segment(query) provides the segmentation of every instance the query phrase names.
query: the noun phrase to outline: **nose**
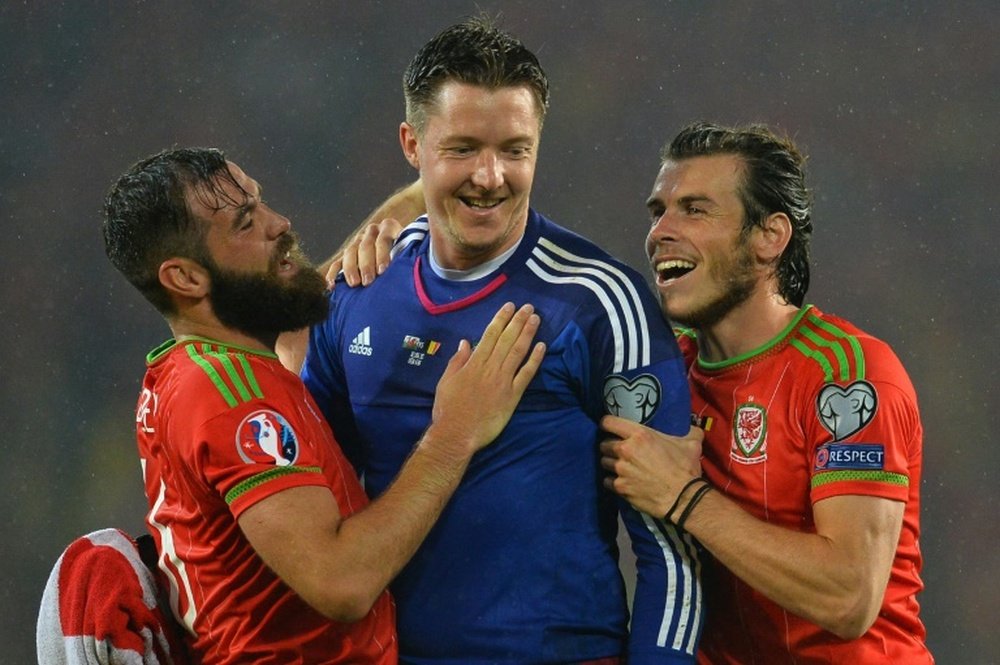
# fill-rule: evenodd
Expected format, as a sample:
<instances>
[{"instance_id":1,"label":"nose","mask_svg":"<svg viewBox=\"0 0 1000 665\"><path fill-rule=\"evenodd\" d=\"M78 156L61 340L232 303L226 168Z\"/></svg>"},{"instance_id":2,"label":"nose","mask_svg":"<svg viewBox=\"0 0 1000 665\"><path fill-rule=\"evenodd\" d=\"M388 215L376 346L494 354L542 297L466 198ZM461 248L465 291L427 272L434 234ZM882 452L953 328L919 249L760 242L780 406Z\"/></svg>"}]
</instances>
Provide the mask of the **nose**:
<instances>
[{"instance_id":1,"label":"nose","mask_svg":"<svg viewBox=\"0 0 1000 665\"><path fill-rule=\"evenodd\" d=\"M504 181L502 161L498 157L496 153L490 150L483 150L477 157L471 180L473 184L487 191L492 191L501 187Z\"/></svg>"},{"instance_id":2,"label":"nose","mask_svg":"<svg viewBox=\"0 0 1000 665\"><path fill-rule=\"evenodd\" d=\"M291 223L288 218L268 208L268 213L270 213L270 219L268 225L268 231L270 239L275 239L287 233L291 230Z\"/></svg>"},{"instance_id":3,"label":"nose","mask_svg":"<svg viewBox=\"0 0 1000 665\"><path fill-rule=\"evenodd\" d=\"M658 244L669 241L676 240L676 228L673 222L673 217L668 210L660 213L658 217L654 218L646 239L646 248L648 256L652 256Z\"/></svg>"}]
</instances>

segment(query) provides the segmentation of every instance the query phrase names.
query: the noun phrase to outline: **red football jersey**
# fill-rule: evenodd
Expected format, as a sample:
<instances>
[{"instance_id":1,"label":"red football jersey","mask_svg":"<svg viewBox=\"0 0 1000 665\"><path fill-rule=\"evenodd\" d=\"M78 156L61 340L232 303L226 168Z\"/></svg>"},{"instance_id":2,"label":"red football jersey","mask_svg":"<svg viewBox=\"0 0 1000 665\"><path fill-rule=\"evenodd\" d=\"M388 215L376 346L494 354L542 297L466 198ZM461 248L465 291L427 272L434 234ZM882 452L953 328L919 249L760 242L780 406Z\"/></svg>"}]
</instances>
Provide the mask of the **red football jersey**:
<instances>
[{"instance_id":1,"label":"red football jersey","mask_svg":"<svg viewBox=\"0 0 1000 665\"><path fill-rule=\"evenodd\" d=\"M366 618L351 624L334 623L313 610L276 576L255 553L236 522L241 513L259 501L290 487L315 485L329 488L344 518L366 506L367 499L354 472L301 380L282 366L276 356L222 345L209 340L171 341L151 353L136 414L137 437L149 506L147 525L156 540L172 610L186 630L188 645L203 665L237 663L396 663L395 609L389 593L384 591Z\"/></svg>"},{"instance_id":2,"label":"red football jersey","mask_svg":"<svg viewBox=\"0 0 1000 665\"><path fill-rule=\"evenodd\" d=\"M906 502L902 530L882 608L873 626L859 639L846 641L787 611L746 585L722 566L712 562L706 582L707 621L698 662L715 664L896 663L931 663L916 596L922 588L918 514L922 451L922 431L915 392L903 367L889 346L844 321L808 306L776 339L749 353L717 364L698 361L696 339L686 330L678 338L688 363L695 422L705 429L703 468L712 485L759 519L801 532L815 531L811 508L816 501L839 495L868 495Z\"/></svg>"}]
</instances>

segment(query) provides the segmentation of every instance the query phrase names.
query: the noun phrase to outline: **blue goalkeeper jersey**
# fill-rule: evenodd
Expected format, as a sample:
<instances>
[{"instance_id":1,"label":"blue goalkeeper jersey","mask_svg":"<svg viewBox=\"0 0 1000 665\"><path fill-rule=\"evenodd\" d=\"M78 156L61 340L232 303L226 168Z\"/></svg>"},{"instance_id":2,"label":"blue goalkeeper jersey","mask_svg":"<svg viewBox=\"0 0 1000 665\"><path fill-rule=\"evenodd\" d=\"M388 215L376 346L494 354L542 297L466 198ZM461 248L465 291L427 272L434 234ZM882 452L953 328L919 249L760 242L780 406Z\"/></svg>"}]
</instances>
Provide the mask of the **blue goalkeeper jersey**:
<instances>
[{"instance_id":1,"label":"blue goalkeeper jersey","mask_svg":"<svg viewBox=\"0 0 1000 665\"><path fill-rule=\"evenodd\" d=\"M331 294L332 310L326 322L313 328L303 379L325 413L342 447L363 477L368 494L376 498L391 483L430 420L435 386L462 338L476 341L503 302L531 303L542 318L536 340L547 343L545 359L506 428L494 443L475 455L460 486L417 553L394 582L402 662L418 664L569 663L627 654L629 665L692 662L701 626L702 608L695 543L671 525L635 511L602 487L603 471L599 464L600 418L608 412L638 420L672 435L688 432L690 401L683 360L644 278L586 240L530 210L524 237L509 258L490 274L468 282L443 279L430 267L428 223L424 217L408 226L397 241L389 269L369 287L352 289L341 283ZM616 542L618 510L630 534L638 574L630 628Z\"/></svg>"}]
</instances>

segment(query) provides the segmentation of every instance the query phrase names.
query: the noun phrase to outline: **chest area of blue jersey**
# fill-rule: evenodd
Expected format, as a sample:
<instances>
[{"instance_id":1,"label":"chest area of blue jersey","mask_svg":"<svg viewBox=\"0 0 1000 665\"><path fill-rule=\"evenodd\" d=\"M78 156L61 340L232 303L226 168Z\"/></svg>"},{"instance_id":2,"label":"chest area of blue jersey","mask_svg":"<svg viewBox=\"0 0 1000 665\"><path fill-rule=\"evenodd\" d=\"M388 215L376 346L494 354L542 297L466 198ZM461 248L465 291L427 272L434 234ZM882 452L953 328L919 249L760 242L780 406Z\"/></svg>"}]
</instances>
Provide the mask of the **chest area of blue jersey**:
<instances>
[{"instance_id":1,"label":"chest area of blue jersey","mask_svg":"<svg viewBox=\"0 0 1000 665\"><path fill-rule=\"evenodd\" d=\"M581 403L584 399L581 393L590 371L588 342L575 317L576 307L569 298L540 292L530 276L507 278L497 287L487 291L475 285L429 283L421 300L410 266L386 280L384 276L357 299L347 304L341 319L340 356L352 404L368 405L386 401L396 405L428 405L432 400L437 383L462 339L477 345L487 326L504 303L511 302L519 306L531 302L543 320L534 341L546 343L547 352L541 369L524 399L527 406L535 400L550 401L555 398L562 404ZM428 297L433 297L432 307L428 307Z\"/></svg>"}]
</instances>

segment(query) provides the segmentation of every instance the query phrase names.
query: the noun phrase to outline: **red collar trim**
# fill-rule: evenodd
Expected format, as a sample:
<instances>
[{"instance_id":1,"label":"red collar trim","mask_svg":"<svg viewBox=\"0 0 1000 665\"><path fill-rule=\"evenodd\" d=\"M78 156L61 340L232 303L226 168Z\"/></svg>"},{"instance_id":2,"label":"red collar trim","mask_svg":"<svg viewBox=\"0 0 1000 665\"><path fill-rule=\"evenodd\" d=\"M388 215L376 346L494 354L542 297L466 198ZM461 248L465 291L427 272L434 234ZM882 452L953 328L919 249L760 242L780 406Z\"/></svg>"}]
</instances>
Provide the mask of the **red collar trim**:
<instances>
[{"instance_id":1,"label":"red collar trim","mask_svg":"<svg viewBox=\"0 0 1000 665\"><path fill-rule=\"evenodd\" d=\"M500 274L479 290L459 300L441 305L436 304L428 297L420 276L421 257L417 257L414 265L413 274L414 284L419 300L426 311L433 315L443 314L464 308L486 298L506 282L507 278L505 274Z\"/></svg>"}]
</instances>

